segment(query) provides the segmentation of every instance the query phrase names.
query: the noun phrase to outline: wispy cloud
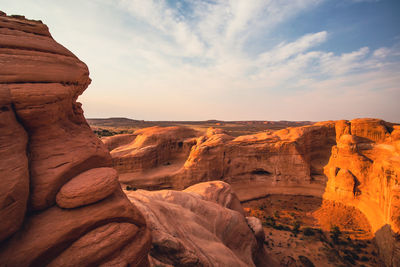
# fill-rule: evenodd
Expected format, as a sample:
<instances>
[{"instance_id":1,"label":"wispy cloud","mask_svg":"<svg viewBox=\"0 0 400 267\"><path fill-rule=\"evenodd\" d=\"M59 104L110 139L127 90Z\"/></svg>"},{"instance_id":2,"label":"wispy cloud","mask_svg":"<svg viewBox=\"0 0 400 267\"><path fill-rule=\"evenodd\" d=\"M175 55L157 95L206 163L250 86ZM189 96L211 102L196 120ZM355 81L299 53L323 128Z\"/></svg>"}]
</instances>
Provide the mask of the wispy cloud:
<instances>
[{"instance_id":1,"label":"wispy cloud","mask_svg":"<svg viewBox=\"0 0 400 267\"><path fill-rule=\"evenodd\" d=\"M99 0L80 6L79 1L73 0L56 11L57 18L47 14L47 23L55 32L55 37L88 63L94 82L82 99L88 116L125 116L143 119L269 119L314 120L348 118L359 116L381 116L392 120L396 119L393 114L400 114L399 106L392 101L400 95L400 50L398 45L375 49L365 46L341 53L335 53L321 48L321 44L329 42L335 35L327 30L307 32L299 36L279 36L279 27L304 12L311 12L324 0L218 1L205 1L121 0L115 1ZM58 6L50 1L41 0L51 11ZM35 10L35 3L24 1L27 9ZM42 15L40 9L36 8L35 14ZM6 6L17 5L1 1ZM71 19L72 14L80 19Z\"/></svg>"}]
</instances>

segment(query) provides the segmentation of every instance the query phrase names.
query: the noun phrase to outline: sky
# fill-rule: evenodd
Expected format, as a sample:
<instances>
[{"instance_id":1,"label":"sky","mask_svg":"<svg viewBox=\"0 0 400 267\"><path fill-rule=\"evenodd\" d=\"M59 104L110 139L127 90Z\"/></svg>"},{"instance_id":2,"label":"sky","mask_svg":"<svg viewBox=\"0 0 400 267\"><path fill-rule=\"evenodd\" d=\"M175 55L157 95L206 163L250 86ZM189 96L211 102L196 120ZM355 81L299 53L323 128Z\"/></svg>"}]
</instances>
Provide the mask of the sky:
<instances>
[{"instance_id":1,"label":"sky","mask_svg":"<svg viewBox=\"0 0 400 267\"><path fill-rule=\"evenodd\" d=\"M19 14L31 19L40 19L48 26L54 39L69 49L88 65L92 83L80 98L87 118L125 117L143 120L308 120L315 121L374 117L400 123L400 0L394 0L220 0L86 0L0 0L0 9L8 14Z\"/></svg>"}]
</instances>

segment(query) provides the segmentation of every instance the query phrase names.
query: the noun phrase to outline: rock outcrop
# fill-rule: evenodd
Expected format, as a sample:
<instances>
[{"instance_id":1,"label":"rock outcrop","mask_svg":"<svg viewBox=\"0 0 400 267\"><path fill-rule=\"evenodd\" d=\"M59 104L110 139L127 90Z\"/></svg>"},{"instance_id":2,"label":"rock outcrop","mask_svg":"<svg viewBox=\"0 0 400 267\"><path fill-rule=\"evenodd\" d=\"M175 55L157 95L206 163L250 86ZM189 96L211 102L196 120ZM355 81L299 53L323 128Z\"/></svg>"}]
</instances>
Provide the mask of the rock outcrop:
<instances>
[{"instance_id":1,"label":"rock outcrop","mask_svg":"<svg viewBox=\"0 0 400 267\"><path fill-rule=\"evenodd\" d=\"M115 168L120 172L120 182L131 187L150 189L158 189L167 188L182 189L197 183L217 179L229 182L241 201L261 197L272 193L301 194L312 195L321 197L325 189L326 178L323 172L323 166L328 163L331 148L335 143L335 130L333 121L309 126L290 128L274 132L265 132L253 135L241 136L235 138L226 134L223 130L210 128L205 135L193 139L194 134L185 129L188 134L177 134L183 132L182 128L173 127L163 128L146 128L137 132L138 136L132 143L116 148L111 151ZM151 139L156 135L158 141L143 142L143 140ZM112 138L120 138L117 136L110 138L109 143ZM140 170L135 173L131 170Z\"/></svg>"},{"instance_id":2,"label":"rock outcrop","mask_svg":"<svg viewBox=\"0 0 400 267\"><path fill-rule=\"evenodd\" d=\"M256 198L275 193L286 194L303 194L321 196L325 185L325 177L323 173L323 167L329 159L329 152L334 142L334 123L327 122L315 125L295 128L289 128L271 133L267 132L253 135L241 136L233 138L224 133L216 132L210 132L205 136L198 138L196 145L192 147L191 152L180 173L176 175L175 186L179 188L183 188L195 183L209 179L220 179L229 183L238 195L241 201Z\"/></svg>"},{"instance_id":3,"label":"rock outcrop","mask_svg":"<svg viewBox=\"0 0 400 267\"><path fill-rule=\"evenodd\" d=\"M357 119L349 121L337 121L336 126L336 135L337 145L332 148L330 159L324 170L328 178L324 199L331 202L338 202L359 209L366 217L374 234L383 259L387 266L400 266L400 241L398 235L400 231L400 133L400 126L377 119Z\"/></svg>"},{"instance_id":4,"label":"rock outcrop","mask_svg":"<svg viewBox=\"0 0 400 267\"><path fill-rule=\"evenodd\" d=\"M323 122L308 126L289 128L274 132L263 132L258 134L235 137L230 136L220 129L211 129L205 134L188 143L191 148L185 161L179 161L180 165L171 172L158 172L153 176L158 178L146 180L148 176L141 176L142 179L128 179L119 181L137 188L160 188L164 186L179 189L183 189L199 182L218 179L229 183L241 201L262 197L268 194L281 194L310 195L323 198L323 205L316 215L322 219L321 225L337 224L344 229L349 228L362 229L367 236L374 236L380 249L380 253L387 266L400 266L399 256L400 252L399 238L400 222L400 126L377 119L357 119L349 121L341 121ZM137 146L136 151L142 151L147 159L146 147ZM114 161L120 156L113 153Z\"/></svg>"},{"instance_id":5,"label":"rock outcrop","mask_svg":"<svg viewBox=\"0 0 400 267\"><path fill-rule=\"evenodd\" d=\"M78 97L90 85L89 71L85 64L68 50L53 40L46 25L39 21L28 20L21 16L7 16L1 12L0 17L0 171L0 266L91 266L95 265L142 266L147 264L147 255L151 242L150 233L142 216L135 206L130 203L118 185L116 172L111 168L112 164L111 156L101 141L94 136L83 115L80 103L76 102Z\"/></svg>"},{"instance_id":6,"label":"rock outcrop","mask_svg":"<svg viewBox=\"0 0 400 267\"><path fill-rule=\"evenodd\" d=\"M109 151L111 151L115 149L116 148L126 145L130 143L135 139L137 135L135 134L119 134L119 135L104 137L101 138L101 140L106 146Z\"/></svg>"},{"instance_id":7,"label":"rock outcrop","mask_svg":"<svg viewBox=\"0 0 400 267\"><path fill-rule=\"evenodd\" d=\"M123 145L111 150L111 154L113 159L113 165L119 172L120 182L131 185L133 188L137 184L141 184L140 188L153 189L171 188L173 186L169 178L180 169L188 156L191 148L194 144L199 133L192 129L180 126L168 127L157 127L157 126L134 131L135 138L127 144ZM105 142L111 144L121 141L121 137L117 135L106 139Z\"/></svg>"},{"instance_id":8,"label":"rock outcrop","mask_svg":"<svg viewBox=\"0 0 400 267\"><path fill-rule=\"evenodd\" d=\"M157 191L151 191L139 190L126 192L129 198L140 210L144 215L152 233L153 245L150 254L152 261L164 266L277 266L274 260L267 255L263 246L264 237L260 232L261 221L253 217L246 220L243 214L243 208L239 205L231 205L239 202L227 183L219 181L199 184L182 191L165 190ZM262 240L260 245L259 239Z\"/></svg>"}]
</instances>

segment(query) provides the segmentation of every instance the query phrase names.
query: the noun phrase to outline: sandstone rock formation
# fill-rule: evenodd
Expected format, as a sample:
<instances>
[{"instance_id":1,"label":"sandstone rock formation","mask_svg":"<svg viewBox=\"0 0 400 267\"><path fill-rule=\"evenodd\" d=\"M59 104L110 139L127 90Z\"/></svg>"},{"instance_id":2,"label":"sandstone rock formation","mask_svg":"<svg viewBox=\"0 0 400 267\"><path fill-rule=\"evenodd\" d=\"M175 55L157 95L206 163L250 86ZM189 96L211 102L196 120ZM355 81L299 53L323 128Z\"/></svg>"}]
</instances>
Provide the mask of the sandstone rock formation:
<instances>
[{"instance_id":1,"label":"sandstone rock formation","mask_svg":"<svg viewBox=\"0 0 400 267\"><path fill-rule=\"evenodd\" d=\"M274 260L265 253L263 245L264 237L260 232L264 233L260 221L254 217L246 219L243 215L243 208L239 205L231 205L239 202L227 183L219 181L198 184L183 191L164 190L151 192L142 190L126 192L129 198L140 210L144 215L152 233L153 241L153 246L150 252L151 262L156 262L161 265L176 266L277 266Z\"/></svg>"},{"instance_id":2,"label":"sandstone rock formation","mask_svg":"<svg viewBox=\"0 0 400 267\"><path fill-rule=\"evenodd\" d=\"M111 195L118 187L118 176L116 170L109 168L95 168L80 174L62 186L57 195L56 198L57 205L63 208L73 208L95 203Z\"/></svg>"},{"instance_id":3,"label":"sandstone rock formation","mask_svg":"<svg viewBox=\"0 0 400 267\"><path fill-rule=\"evenodd\" d=\"M254 135L240 136L236 138L228 135L223 130L210 128L205 135L193 139L194 134L185 129L187 134L177 134L183 132L182 128L171 127L167 128L148 128L140 130L138 137L130 144L116 148L111 151L115 168L120 172L120 182L135 188L156 189L167 188L182 189L199 182L217 179L229 182L241 201L264 196L271 193L304 194L322 197L327 179L323 173L323 167L328 161L331 148L335 143L335 130L333 121L309 126L290 128L275 132L266 132ZM158 141L146 142L139 141L144 138L148 139L157 134ZM116 136L108 140L120 138ZM132 172L135 168L138 172Z\"/></svg>"},{"instance_id":4,"label":"sandstone rock formation","mask_svg":"<svg viewBox=\"0 0 400 267\"><path fill-rule=\"evenodd\" d=\"M89 72L85 64L68 50L53 40L46 26L39 21L28 20L21 16L7 16L1 12L0 22L0 174L0 266L90 266L99 265L142 266L147 264L147 253L150 247L150 233L140 212L126 198L117 183L117 175L111 167L112 163L110 155L106 148L94 135L84 119L80 103L75 101L90 83Z\"/></svg>"},{"instance_id":5,"label":"sandstone rock formation","mask_svg":"<svg viewBox=\"0 0 400 267\"><path fill-rule=\"evenodd\" d=\"M134 186L139 183L141 188L154 189L167 188L171 188L172 185L168 178L170 176L181 168L187 157L191 148L195 142L195 138L198 134L195 130L180 126L181 127L152 127L138 130L134 133L135 137L130 143L123 145L111 150L111 154L113 158L113 165L118 171L120 175L120 182ZM107 138L106 143L114 143L121 138L119 135Z\"/></svg>"},{"instance_id":6,"label":"sandstone rock formation","mask_svg":"<svg viewBox=\"0 0 400 267\"><path fill-rule=\"evenodd\" d=\"M205 134L188 143L191 148L185 161L181 161L173 171L156 172L152 175L158 179L146 179L150 176L142 175L141 179L131 179L127 176L121 182L139 188L159 188L168 187L182 189L199 182L217 179L229 182L241 201L252 199L275 193L281 194L310 195L324 198L322 207L316 214L321 220L322 225L338 224L343 229L349 228L362 229L374 237L380 249L380 254L388 266L399 266L400 245L398 236L400 224L400 184L399 180L400 162L400 126L377 119L356 119L349 121L323 122L308 126L289 128L283 130L236 137L230 136L220 129L211 129ZM151 158L144 147L138 146L134 149L141 152L144 158ZM120 155L112 153L115 162ZM157 162L157 158L152 159Z\"/></svg>"},{"instance_id":7,"label":"sandstone rock formation","mask_svg":"<svg viewBox=\"0 0 400 267\"><path fill-rule=\"evenodd\" d=\"M119 134L119 135L104 137L101 138L101 140L106 146L109 151L111 151L116 148L126 145L130 143L135 139L137 135L135 134Z\"/></svg>"},{"instance_id":8,"label":"sandstone rock formation","mask_svg":"<svg viewBox=\"0 0 400 267\"><path fill-rule=\"evenodd\" d=\"M271 133L269 132L233 138L223 133L211 133L198 139L182 169L181 173L176 176L175 183L177 187L184 187L202 181L215 178L223 180L229 183L242 201L267 195L272 193L303 194L321 196L325 185L325 178L322 170L329 158L329 151L334 143L334 123L327 122L322 124L286 129Z\"/></svg>"},{"instance_id":9,"label":"sandstone rock formation","mask_svg":"<svg viewBox=\"0 0 400 267\"><path fill-rule=\"evenodd\" d=\"M349 121L337 121L336 126L336 135L337 145L333 147L330 159L324 170L328 180L324 196L324 200L342 203L348 206L357 208L365 215L375 236L380 252L387 266L400 266L400 241L398 236L400 229L400 137L400 126L391 124L378 119L356 119Z\"/></svg>"}]
</instances>

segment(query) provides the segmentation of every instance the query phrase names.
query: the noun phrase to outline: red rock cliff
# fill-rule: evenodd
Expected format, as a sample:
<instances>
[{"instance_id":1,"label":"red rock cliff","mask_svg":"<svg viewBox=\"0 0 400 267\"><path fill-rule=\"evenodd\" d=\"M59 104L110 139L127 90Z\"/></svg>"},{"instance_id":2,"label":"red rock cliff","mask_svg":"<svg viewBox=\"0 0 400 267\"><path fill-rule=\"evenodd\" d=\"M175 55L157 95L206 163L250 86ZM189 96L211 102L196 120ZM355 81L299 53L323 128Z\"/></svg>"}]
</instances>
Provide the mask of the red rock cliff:
<instances>
[{"instance_id":1,"label":"red rock cliff","mask_svg":"<svg viewBox=\"0 0 400 267\"><path fill-rule=\"evenodd\" d=\"M359 209L367 218L375 235L380 252L387 266L400 266L400 243L397 236L400 230L400 126L377 119L357 119L349 121L336 121L336 135L337 145L333 147L330 159L324 170L328 180L324 196L325 200L341 203Z\"/></svg>"},{"instance_id":2,"label":"red rock cliff","mask_svg":"<svg viewBox=\"0 0 400 267\"><path fill-rule=\"evenodd\" d=\"M56 266L145 265L150 244L150 235L141 213L129 202L118 184L116 171L111 168L111 157L104 145L95 137L84 118L80 103L75 101L90 83L88 67L68 50L53 40L46 25L38 21L28 20L20 16L6 16L0 13L0 181L0 266Z\"/></svg>"}]
</instances>

